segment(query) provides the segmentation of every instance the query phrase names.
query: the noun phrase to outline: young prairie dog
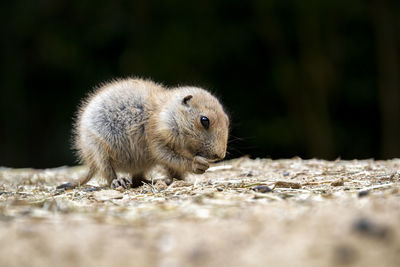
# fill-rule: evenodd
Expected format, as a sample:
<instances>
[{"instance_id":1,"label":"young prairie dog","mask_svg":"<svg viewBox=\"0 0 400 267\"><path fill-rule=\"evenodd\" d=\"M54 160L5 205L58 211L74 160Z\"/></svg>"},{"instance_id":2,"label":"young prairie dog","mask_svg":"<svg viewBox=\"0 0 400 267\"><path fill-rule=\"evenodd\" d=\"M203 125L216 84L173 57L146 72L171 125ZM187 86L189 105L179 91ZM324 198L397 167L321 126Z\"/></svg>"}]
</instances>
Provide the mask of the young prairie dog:
<instances>
[{"instance_id":1,"label":"young prairie dog","mask_svg":"<svg viewBox=\"0 0 400 267\"><path fill-rule=\"evenodd\" d=\"M85 100L79 111L74 130L75 134L74 144L81 161L89 167L88 173L79 180L63 184L57 187L70 189L88 182L94 175L99 174L114 188L137 182L145 179L145 174L156 165L160 165L166 168L169 179L175 178L182 179L187 172L201 174L209 168L209 162L223 159L226 153L229 124L229 119L217 98L204 89L193 87L182 87L167 89L160 85L148 80L136 79L122 79L105 84ZM117 172L130 173L130 178L117 178Z\"/></svg>"}]
</instances>

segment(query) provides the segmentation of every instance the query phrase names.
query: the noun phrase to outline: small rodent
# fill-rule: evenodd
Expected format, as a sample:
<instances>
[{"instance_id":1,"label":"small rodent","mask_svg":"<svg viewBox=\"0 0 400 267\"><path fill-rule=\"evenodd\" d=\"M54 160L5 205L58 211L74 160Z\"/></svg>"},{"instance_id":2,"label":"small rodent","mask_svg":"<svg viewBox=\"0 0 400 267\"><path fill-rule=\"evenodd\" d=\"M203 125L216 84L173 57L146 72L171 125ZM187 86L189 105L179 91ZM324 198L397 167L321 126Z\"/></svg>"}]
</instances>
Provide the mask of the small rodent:
<instances>
[{"instance_id":1,"label":"small rodent","mask_svg":"<svg viewBox=\"0 0 400 267\"><path fill-rule=\"evenodd\" d=\"M209 167L209 162L223 159L226 153L229 124L229 119L218 99L206 90L195 87L178 87L169 89L149 80L137 79L120 79L103 85L87 98L79 110L76 122L74 126L74 145L81 161L89 167L88 173L79 180L63 184L57 187L69 189L85 184L96 174L101 175L112 188L122 186L126 188L127 183L133 183L144 180L147 172L157 165L165 167L169 178L183 179L184 175L189 172L200 174L204 173ZM130 174L130 178L117 178L117 172L124 172Z\"/></svg>"}]
</instances>

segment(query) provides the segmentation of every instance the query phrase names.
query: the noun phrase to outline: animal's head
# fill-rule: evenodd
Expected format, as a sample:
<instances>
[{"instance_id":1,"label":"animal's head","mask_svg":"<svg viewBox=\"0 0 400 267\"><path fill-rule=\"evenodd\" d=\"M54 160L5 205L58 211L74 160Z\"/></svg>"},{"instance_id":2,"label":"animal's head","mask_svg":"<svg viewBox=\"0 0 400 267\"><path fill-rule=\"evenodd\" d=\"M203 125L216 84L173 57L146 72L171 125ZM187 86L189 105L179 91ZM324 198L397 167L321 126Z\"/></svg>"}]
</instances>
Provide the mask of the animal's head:
<instances>
[{"instance_id":1,"label":"animal's head","mask_svg":"<svg viewBox=\"0 0 400 267\"><path fill-rule=\"evenodd\" d=\"M208 92L203 89L194 87L183 87L174 89L175 101L175 107L179 107L172 112L168 113L173 115L169 118L170 126L175 137L181 145L181 149L193 156L201 156L211 161L221 160L225 157L226 153L229 129L229 119L218 99Z\"/></svg>"}]
</instances>

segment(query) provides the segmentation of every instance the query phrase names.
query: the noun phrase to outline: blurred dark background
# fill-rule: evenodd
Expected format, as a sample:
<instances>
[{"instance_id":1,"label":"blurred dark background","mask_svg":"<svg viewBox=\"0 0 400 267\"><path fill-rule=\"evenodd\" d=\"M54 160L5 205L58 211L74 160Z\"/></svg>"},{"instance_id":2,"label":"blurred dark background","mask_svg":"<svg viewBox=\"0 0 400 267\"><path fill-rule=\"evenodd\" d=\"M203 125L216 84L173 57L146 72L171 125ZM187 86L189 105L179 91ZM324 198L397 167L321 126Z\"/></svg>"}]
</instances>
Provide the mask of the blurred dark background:
<instances>
[{"instance_id":1,"label":"blurred dark background","mask_svg":"<svg viewBox=\"0 0 400 267\"><path fill-rule=\"evenodd\" d=\"M0 166L44 168L76 163L70 147L72 118L80 101L93 86L116 77L137 76L149 78L169 86L180 84L195 85L211 89L224 103L232 118L232 137L230 143L230 157L249 155L253 157L293 157L335 159L370 158L385 159L400 156L400 1L358 1L328 0L324 1L272 0L237 1L233 0L209 1L92 1L17 0L0 3L0 64Z\"/></svg>"}]
</instances>

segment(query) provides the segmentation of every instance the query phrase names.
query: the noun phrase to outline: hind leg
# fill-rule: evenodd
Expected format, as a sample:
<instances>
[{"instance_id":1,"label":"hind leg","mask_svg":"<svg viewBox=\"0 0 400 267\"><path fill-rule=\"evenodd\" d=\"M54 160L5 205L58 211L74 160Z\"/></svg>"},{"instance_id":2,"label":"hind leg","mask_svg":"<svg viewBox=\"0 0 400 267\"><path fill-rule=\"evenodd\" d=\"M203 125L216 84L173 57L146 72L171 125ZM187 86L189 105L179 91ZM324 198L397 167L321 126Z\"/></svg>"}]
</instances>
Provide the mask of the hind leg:
<instances>
[{"instance_id":1,"label":"hind leg","mask_svg":"<svg viewBox=\"0 0 400 267\"><path fill-rule=\"evenodd\" d=\"M106 179L108 185L111 186L112 186L112 182L117 179L117 176L115 171L110 161L111 160L104 160L102 163L98 164L99 168L99 172L101 176L105 179Z\"/></svg>"},{"instance_id":2,"label":"hind leg","mask_svg":"<svg viewBox=\"0 0 400 267\"><path fill-rule=\"evenodd\" d=\"M94 176L96 172L96 168L94 165L90 165L89 168L89 169L85 176L77 180L62 184L56 187L56 189L64 189L69 190L80 186L85 184Z\"/></svg>"}]
</instances>

